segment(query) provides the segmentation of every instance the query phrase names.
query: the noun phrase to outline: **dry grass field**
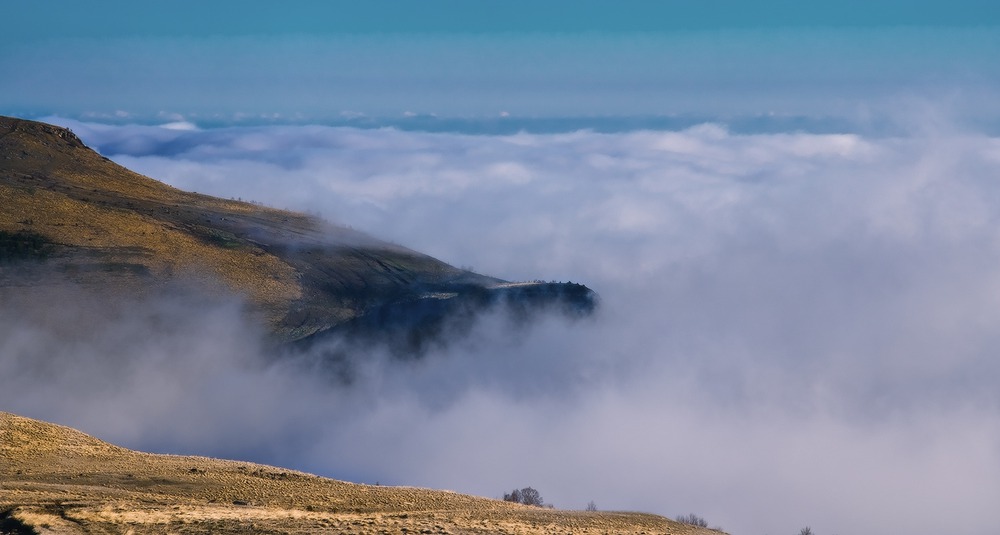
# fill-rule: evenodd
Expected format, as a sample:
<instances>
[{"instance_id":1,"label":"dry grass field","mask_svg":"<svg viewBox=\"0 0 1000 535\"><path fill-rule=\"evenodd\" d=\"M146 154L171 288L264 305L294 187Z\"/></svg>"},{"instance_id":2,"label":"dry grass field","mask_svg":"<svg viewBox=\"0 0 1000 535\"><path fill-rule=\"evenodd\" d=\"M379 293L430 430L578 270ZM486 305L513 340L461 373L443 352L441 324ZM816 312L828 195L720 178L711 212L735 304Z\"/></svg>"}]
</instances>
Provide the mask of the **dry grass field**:
<instances>
[{"instance_id":1,"label":"dry grass field","mask_svg":"<svg viewBox=\"0 0 1000 535\"><path fill-rule=\"evenodd\" d=\"M468 534L645 534L706 535L719 533L644 513L566 511L534 507L443 491L404 487L373 486L348 483L263 465L205 458L146 454L108 444L73 429L0 412L0 526L0 530L60 534L95 533L223 533Z\"/></svg>"}]
</instances>

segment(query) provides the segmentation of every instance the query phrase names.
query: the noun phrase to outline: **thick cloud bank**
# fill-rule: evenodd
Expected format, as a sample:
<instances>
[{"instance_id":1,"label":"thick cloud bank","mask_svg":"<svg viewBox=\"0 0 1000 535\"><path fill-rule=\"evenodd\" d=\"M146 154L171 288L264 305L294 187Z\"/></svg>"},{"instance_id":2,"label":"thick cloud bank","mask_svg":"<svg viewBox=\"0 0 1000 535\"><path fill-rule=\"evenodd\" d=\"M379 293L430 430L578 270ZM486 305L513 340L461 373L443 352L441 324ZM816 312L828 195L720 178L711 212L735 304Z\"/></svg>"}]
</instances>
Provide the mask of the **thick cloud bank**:
<instances>
[{"instance_id":1,"label":"thick cloud bank","mask_svg":"<svg viewBox=\"0 0 1000 535\"><path fill-rule=\"evenodd\" d=\"M147 449L253 458L353 480L446 488L489 496L530 484L558 507L581 508L591 499L602 509L629 508L671 515L694 512L736 534L794 533L807 524L817 533L993 533L1000 522L1000 359L1000 181L1000 139L923 124L906 137L801 134L737 135L711 123L682 131L485 136L316 127L235 128L206 130L68 123L85 141L126 166L185 189L314 212L461 265L508 279L555 279L586 283L602 294L603 306L597 317L579 322L544 317L529 330L512 329L503 316L483 320L470 336L418 362L392 363L373 353L352 388L336 387L293 364L266 365L234 305L202 306L206 316L196 322L174 302L159 303L142 314L120 314L68 345L58 317L4 305L0 349L0 404L11 410L79 426L109 440Z\"/></svg>"}]
</instances>

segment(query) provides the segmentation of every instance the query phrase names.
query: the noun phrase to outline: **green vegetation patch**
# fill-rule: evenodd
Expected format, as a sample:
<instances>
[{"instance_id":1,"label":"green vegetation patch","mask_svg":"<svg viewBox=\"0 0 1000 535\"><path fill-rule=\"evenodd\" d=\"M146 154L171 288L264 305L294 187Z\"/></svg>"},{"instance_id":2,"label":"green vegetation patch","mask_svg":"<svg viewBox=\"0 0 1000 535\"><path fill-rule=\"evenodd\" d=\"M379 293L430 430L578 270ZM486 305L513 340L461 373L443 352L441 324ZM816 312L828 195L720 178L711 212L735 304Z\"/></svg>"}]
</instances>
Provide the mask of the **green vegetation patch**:
<instances>
[{"instance_id":1,"label":"green vegetation patch","mask_svg":"<svg viewBox=\"0 0 1000 535\"><path fill-rule=\"evenodd\" d=\"M238 249L244 246L245 242L234 234L222 230L204 227L197 228L197 235L204 241L209 244L226 249Z\"/></svg>"},{"instance_id":2,"label":"green vegetation patch","mask_svg":"<svg viewBox=\"0 0 1000 535\"><path fill-rule=\"evenodd\" d=\"M40 234L25 230L20 230L16 232L11 232L0 230L0 262L29 259L43 259L51 253L52 243L49 239Z\"/></svg>"},{"instance_id":3,"label":"green vegetation patch","mask_svg":"<svg viewBox=\"0 0 1000 535\"><path fill-rule=\"evenodd\" d=\"M13 516L13 511L0 511L0 535L37 535L38 532L33 528L25 524Z\"/></svg>"}]
</instances>

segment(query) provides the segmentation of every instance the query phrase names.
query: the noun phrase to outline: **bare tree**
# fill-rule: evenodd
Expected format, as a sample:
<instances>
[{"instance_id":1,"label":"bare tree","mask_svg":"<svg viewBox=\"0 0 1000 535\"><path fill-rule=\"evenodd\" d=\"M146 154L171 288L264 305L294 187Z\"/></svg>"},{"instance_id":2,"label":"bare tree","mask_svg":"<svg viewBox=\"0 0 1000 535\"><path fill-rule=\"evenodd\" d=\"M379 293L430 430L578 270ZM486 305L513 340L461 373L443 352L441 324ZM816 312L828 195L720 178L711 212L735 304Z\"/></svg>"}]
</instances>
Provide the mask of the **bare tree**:
<instances>
[{"instance_id":1,"label":"bare tree","mask_svg":"<svg viewBox=\"0 0 1000 535\"><path fill-rule=\"evenodd\" d=\"M516 503L520 503L526 505L538 506L540 507L544 505L541 495L537 490L531 487L526 487L522 489L516 489L509 493L504 494L503 500Z\"/></svg>"},{"instance_id":2,"label":"bare tree","mask_svg":"<svg viewBox=\"0 0 1000 535\"><path fill-rule=\"evenodd\" d=\"M703 518L696 515L692 513L688 515L682 515L677 517L676 521L687 524L699 527L707 527L707 523Z\"/></svg>"},{"instance_id":3,"label":"bare tree","mask_svg":"<svg viewBox=\"0 0 1000 535\"><path fill-rule=\"evenodd\" d=\"M594 512L598 510L596 505L594 501L590 501L587 505L586 507L586 511Z\"/></svg>"},{"instance_id":4,"label":"bare tree","mask_svg":"<svg viewBox=\"0 0 1000 535\"><path fill-rule=\"evenodd\" d=\"M807 526L801 529L799 535L813 535L811 528Z\"/></svg>"}]
</instances>

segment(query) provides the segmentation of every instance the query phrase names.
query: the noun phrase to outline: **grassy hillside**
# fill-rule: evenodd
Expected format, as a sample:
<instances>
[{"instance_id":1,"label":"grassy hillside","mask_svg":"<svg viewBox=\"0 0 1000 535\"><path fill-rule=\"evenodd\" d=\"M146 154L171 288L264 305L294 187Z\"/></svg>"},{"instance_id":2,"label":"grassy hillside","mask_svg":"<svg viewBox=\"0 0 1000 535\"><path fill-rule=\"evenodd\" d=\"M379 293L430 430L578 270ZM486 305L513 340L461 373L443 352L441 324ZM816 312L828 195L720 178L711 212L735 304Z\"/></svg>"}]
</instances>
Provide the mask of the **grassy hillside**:
<instances>
[{"instance_id":1,"label":"grassy hillside","mask_svg":"<svg viewBox=\"0 0 1000 535\"><path fill-rule=\"evenodd\" d=\"M97 440L72 429L0 412L0 527L45 533L307 533L570 534L634 533L688 535L718 533L647 514L633 513L564 511L533 507L449 492L406 487L390 487L353 484L274 467L198 457L165 456L135 452Z\"/></svg>"},{"instance_id":2,"label":"grassy hillside","mask_svg":"<svg viewBox=\"0 0 1000 535\"><path fill-rule=\"evenodd\" d=\"M405 309L431 295L481 302L483 290L496 296L510 294L500 280L458 269L428 256L302 214L178 190L113 163L87 147L67 128L0 116L0 289L65 282L125 296L151 295L179 282L209 293L242 295L280 340L299 340L327 331L378 310L381 315L397 304ZM557 290L526 297L523 291L516 295L522 301L564 300L580 293ZM593 297L588 289L582 295L582 308L593 307Z\"/></svg>"}]
</instances>

